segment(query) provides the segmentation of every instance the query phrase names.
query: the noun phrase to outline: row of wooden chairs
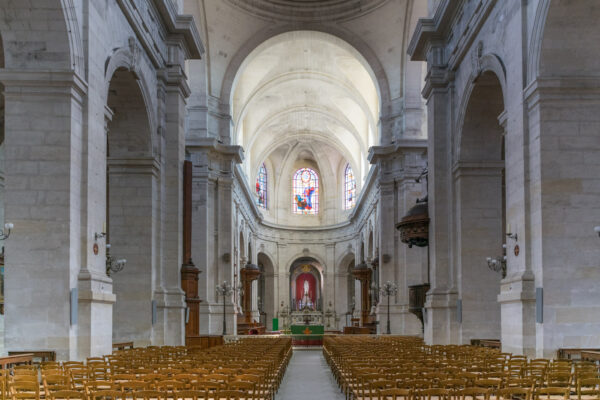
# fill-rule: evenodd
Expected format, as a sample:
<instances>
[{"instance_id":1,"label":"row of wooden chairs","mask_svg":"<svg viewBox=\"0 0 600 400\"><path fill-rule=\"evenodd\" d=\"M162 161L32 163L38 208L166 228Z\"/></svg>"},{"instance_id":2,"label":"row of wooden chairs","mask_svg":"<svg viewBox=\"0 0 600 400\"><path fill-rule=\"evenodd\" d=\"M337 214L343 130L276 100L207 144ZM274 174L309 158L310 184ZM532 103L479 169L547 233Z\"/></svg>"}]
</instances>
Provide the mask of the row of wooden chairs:
<instances>
[{"instance_id":1,"label":"row of wooden chairs","mask_svg":"<svg viewBox=\"0 0 600 400\"><path fill-rule=\"evenodd\" d=\"M84 362L42 363L39 368L32 366L18 367L0 376L0 386L1 400L80 399L90 400L101 399L111 400L136 398L205 400L212 399L270 400L274 397L291 356L291 340L287 338L263 338L259 339L247 339L205 350L182 347L155 347L117 351L109 356L90 358Z\"/></svg>"},{"instance_id":2,"label":"row of wooden chairs","mask_svg":"<svg viewBox=\"0 0 600 400\"><path fill-rule=\"evenodd\" d=\"M600 400L600 375L596 366L589 363L573 363L569 361L537 359L529 360L522 356L515 356L492 349L469 346L425 346L421 339L409 337L327 337L324 341L324 355L341 389L348 398L363 399L396 398L411 399L450 398L454 399L475 398L486 400L490 397L511 399L516 396L521 399L559 398L569 399L574 392L579 399L592 398ZM390 397L395 390L395 397Z\"/></svg>"}]
</instances>

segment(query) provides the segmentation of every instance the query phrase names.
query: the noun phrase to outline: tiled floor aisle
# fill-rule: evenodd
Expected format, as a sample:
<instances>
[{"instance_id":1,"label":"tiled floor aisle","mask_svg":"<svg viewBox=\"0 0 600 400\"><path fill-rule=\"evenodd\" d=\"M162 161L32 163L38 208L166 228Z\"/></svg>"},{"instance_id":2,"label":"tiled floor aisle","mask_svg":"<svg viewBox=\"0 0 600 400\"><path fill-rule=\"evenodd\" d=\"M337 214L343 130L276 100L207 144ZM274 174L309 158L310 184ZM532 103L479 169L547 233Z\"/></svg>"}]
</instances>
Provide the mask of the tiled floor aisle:
<instances>
[{"instance_id":1,"label":"tiled floor aisle","mask_svg":"<svg viewBox=\"0 0 600 400\"><path fill-rule=\"evenodd\" d=\"M337 385L329 367L322 354L322 349L314 350L295 350L279 390L275 397L278 400L345 400L344 396L340 391Z\"/></svg>"}]
</instances>

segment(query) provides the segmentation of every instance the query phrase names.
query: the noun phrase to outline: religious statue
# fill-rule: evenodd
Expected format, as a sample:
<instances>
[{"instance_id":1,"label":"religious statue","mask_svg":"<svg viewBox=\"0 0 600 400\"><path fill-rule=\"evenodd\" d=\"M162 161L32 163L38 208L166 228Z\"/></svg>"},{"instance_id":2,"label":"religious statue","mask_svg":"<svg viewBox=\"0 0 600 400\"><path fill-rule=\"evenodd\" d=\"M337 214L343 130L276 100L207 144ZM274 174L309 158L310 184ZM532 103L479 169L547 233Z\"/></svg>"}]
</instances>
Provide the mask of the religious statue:
<instances>
[{"instance_id":1,"label":"religious statue","mask_svg":"<svg viewBox=\"0 0 600 400\"><path fill-rule=\"evenodd\" d=\"M303 284L303 295L301 299L301 309L305 309L307 308L312 310L314 309L314 305L311 298L310 293L310 287L309 283L306 279Z\"/></svg>"}]
</instances>

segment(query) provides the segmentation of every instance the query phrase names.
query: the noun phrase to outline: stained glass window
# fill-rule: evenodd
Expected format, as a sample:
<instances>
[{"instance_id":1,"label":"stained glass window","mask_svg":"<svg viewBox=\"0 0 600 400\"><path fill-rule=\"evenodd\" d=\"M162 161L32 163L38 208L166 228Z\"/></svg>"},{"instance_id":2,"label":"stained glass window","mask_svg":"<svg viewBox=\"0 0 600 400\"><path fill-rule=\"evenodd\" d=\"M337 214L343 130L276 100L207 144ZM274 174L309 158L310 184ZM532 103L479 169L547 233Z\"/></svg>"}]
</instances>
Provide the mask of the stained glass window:
<instances>
[{"instance_id":1,"label":"stained glass window","mask_svg":"<svg viewBox=\"0 0 600 400\"><path fill-rule=\"evenodd\" d=\"M267 172L264 162L260 167L258 173L256 181L256 185L257 205L262 208L267 209Z\"/></svg>"},{"instance_id":2,"label":"stained glass window","mask_svg":"<svg viewBox=\"0 0 600 400\"><path fill-rule=\"evenodd\" d=\"M347 164L345 169L344 192L344 209L350 209L354 207L356 202L356 181L350 164Z\"/></svg>"},{"instance_id":3,"label":"stained glass window","mask_svg":"<svg viewBox=\"0 0 600 400\"><path fill-rule=\"evenodd\" d=\"M302 214L313 215L318 214L319 196L319 187L318 176L316 172L309 168L301 168L294 173L292 182L293 190L292 209L294 214Z\"/></svg>"}]
</instances>

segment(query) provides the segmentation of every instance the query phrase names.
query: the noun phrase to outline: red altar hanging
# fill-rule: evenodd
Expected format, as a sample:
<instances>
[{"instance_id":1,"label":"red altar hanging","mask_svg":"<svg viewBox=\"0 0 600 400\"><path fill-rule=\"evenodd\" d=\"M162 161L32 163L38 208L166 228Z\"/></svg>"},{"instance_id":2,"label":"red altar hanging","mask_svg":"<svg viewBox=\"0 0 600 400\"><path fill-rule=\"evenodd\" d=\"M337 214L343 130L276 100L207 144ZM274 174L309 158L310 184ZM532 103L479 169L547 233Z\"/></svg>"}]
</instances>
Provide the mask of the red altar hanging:
<instances>
[{"instance_id":1,"label":"red altar hanging","mask_svg":"<svg viewBox=\"0 0 600 400\"><path fill-rule=\"evenodd\" d=\"M316 279L313 274L307 273L301 273L296 279L296 294L295 299L297 308L300 309L300 308L306 306L306 301L304 298L305 287L304 283L308 281L308 296L310 299L310 303L311 308L315 308L316 304L317 284Z\"/></svg>"}]
</instances>

